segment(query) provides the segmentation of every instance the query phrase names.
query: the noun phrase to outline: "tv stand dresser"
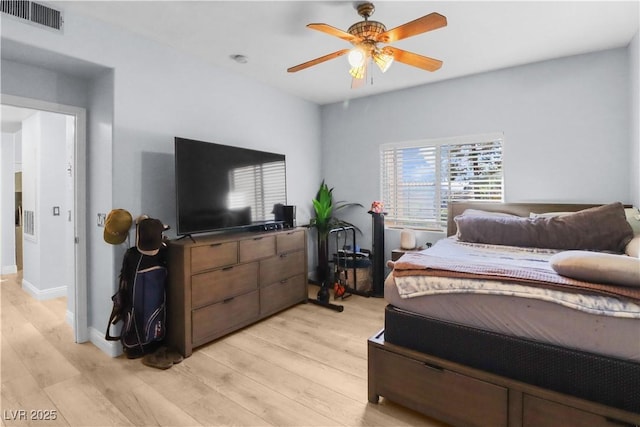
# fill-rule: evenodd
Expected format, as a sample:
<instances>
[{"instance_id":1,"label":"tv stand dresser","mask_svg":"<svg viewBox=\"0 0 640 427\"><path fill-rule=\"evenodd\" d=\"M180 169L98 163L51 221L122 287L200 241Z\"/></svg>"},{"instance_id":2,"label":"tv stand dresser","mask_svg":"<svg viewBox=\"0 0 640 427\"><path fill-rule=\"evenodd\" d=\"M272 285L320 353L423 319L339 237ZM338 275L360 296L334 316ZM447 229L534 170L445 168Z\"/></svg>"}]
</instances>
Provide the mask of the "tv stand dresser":
<instances>
[{"instance_id":1,"label":"tv stand dresser","mask_svg":"<svg viewBox=\"0 0 640 427\"><path fill-rule=\"evenodd\" d=\"M167 344L174 346L184 357L192 355L193 349L301 302L307 302L307 266L306 229L296 228L264 232L248 232L213 235L171 241L168 248L169 260L169 278L167 288Z\"/></svg>"}]
</instances>

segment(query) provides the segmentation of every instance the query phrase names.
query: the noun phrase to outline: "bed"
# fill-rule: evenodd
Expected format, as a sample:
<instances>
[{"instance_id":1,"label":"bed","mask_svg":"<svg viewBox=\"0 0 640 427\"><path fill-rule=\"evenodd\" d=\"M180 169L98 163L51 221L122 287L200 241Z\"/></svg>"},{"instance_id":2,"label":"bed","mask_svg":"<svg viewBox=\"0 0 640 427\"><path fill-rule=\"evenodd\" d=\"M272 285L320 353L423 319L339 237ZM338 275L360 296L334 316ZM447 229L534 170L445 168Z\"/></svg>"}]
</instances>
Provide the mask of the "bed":
<instances>
[{"instance_id":1,"label":"bed","mask_svg":"<svg viewBox=\"0 0 640 427\"><path fill-rule=\"evenodd\" d=\"M532 222L509 217L515 215L521 218L536 216L552 218L571 212L603 212L604 208L593 205L541 204L451 203L449 210L448 237L426 251L431 256L425 261L421 254L405 255L398 260L385 282L385 328L369 339L369 402L376 403L383 397L453 425L503 426L594 425L640 425L640 287L587 281L559 275L548 267L550 262L575 252L556 248L511 246L493 242L461 242L468 231L474 232L491 222L453 220L465 213L478 213L482 216L509 215L507 219L493 222L524 223ZM610 256L607 252L621 252L628 241L625 228L620 236L613 236L614 246L594 255ZM434 276L429 271L462 264L464 272L452 267L450 277ZM544 266L534 274L511 268L510 264ZM470 252L454 262L448 255L458 250L461 245ZM468 256L480 258L481 267L466 267ZM540 275L561 276L544 285L537 283ZM583 213L560 220L549 220L547 226L563 221L568 225ZM588 221L596 234L608 221ZM575 236L565 236L554 230L552 239L570 240ZM494 257L499 260L500 273L495 275ZM535 231L535 238L543 234Z\"/></svg>"}]
</instances>

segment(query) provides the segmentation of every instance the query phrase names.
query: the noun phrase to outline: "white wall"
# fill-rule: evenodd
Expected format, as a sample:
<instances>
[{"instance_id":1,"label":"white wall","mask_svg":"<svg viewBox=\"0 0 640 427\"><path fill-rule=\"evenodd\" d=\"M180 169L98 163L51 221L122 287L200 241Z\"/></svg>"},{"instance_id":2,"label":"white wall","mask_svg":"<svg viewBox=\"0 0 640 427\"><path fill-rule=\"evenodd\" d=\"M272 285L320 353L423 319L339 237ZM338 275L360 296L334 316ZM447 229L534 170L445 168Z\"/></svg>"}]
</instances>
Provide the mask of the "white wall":
<instances>
[{"instance_id":1,"label":"white wall","mask_svg":"<svg viewBox=\"0 0 640 427\"><path fill-rule=\"evenodd\" d=\"M379 199L378 146L384 143L504 131L505 201L510 202L538 201L587 202L631 201L630 191L629 130L629 70L627 49L621 48L516 67L428 85L420 87L322 107L323 175L334 189L338 199L361 203L367 207L356 216L348 216L365 231L362 247L369 247L370 217L365 213L373 200ZM386 248L388 253L392 248L390 242Z\"/></svg>"},{"instance_id":2,"label":"white wall","mask_svg":"<svg viewBox=\"0 0 640 427\"><path fill-rule=\"evenodd\" d=\"M111 247L102 241L102 229L96 226L97 214L116 208L128 209L135 217L144 212L174 226L175 214L173 179L173 137L179 136L282 153L287 157L288 203L297 205L298 224L306 224L310 215L310 205L320 180L320 112L317 106L241 76L211 66L163 46L93 20L66 13L64 34L55 34L9 19L2 19L2 38L25 45L25 62L30 62L29 50L45 51L59 61L71 57L95 64L105 70L112 70L112 76L92 74L84 92L78 94L79 100L62 102L63 92L35 81L38 76L65 75L40 64L36 67L16 63L5 78L4 60L2 72L2 92L14 95L24 96L88 108L88 246L89 324L94 329L93 342L104 334L121 260L121 249ZM79 88L72 82L72 95ZM18 73L22 67L31 73Z\"/></svg>"},{"instance_id":3,"label":"white wall","mask_svg":"<svg viewBox=\"0 0 640 427\"><path fill-rule=\"evenodd\" d=\"M64 213L70 208L66 201L66 131L67 121L64 115L45 112L38 112L23 121L22 129L23 159L23 205L25 210L35 211L35 236L25 235L23 248L24 258L23 288L38 299L45 299L66 296L70 278L67 273L67 252L65 247L67 222L67 217ZM53 206L59 207L60 215L53 216Z\"/></svg>"},{"instance_id":4,"label":"white wall","mask_svg":"<svg viewBox=\"0 0 640 427\"><path fill-rule=\"evenodd\" d=\"M639 63L640 49L639 33L636 33L628 48L629 52L630 100L630 130L631 144L630 167L631 174L630 178L631 186L630 200L635 206L640 207L640 82L640 67Z\"/></svg>"},{"instance_id":5,"label":"white wall","mask_svg":"<svg viewBox=\"0 0 640 427\"><path fill-rule=\"evenodd\" d=\"M0 189L1 193L0 206L0 236L1 240L0 245L0 270L1 274L11 274L16 273L17 269L15 251L15 217L14 213L15 199L15 165L14 167L15 151L14 134L8 133L1 133L0 160Z\"/></svg>"}]
</instances>

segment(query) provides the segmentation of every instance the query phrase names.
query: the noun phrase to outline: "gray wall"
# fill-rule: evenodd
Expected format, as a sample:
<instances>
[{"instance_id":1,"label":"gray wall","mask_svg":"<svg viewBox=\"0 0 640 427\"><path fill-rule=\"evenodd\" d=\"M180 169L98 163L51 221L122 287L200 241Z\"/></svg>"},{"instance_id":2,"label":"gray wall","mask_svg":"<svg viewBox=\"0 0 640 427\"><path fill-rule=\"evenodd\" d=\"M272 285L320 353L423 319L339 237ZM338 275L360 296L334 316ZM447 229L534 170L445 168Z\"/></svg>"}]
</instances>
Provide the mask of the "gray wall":
<instances>
[{"instance_id":1,"label":"gray wall","mask_svg":"<svg viewBox=\"0 0 640 427\"><path fill-rule=\"evenodd\" d=\"M338 199L361 203L367 207L380 197L378 168L379 162L379 145L384 143L495 132L504 132L505 200L509 202L541 201L588 202L632 201L630 182L630 160L629 78L628 49L616 49L521 66L338 104L324 106L322 110L323 164L322 174L334 188ZM366 231L361 247L369 247L370 219L365 210L347 217ZM387 246L388 253L395 243L391 242Z\"/></svg>"}]
</instances>

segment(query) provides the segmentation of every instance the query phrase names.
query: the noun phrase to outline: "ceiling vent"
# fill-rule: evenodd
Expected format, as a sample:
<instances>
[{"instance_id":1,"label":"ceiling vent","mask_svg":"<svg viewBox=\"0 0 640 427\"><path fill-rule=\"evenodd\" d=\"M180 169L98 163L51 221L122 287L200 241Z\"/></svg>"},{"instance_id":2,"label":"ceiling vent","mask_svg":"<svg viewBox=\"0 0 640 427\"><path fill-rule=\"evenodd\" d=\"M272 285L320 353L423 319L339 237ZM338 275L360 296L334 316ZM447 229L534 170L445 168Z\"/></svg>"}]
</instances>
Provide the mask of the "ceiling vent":
<instances>
[{"instance_id":1,"label":"ceiling vent","mask_svg":"<svg viewBox=\"0 0 640 427\"><path fill-rule=\"evenodd\" d=\"M24 1L2 0L0 7L1 12L21 19L32 23L47 27L54 30L61 31L63 24L63 20L61 11L52 8L40 3L29 1Z\"/></svg>"}]
</instances>

